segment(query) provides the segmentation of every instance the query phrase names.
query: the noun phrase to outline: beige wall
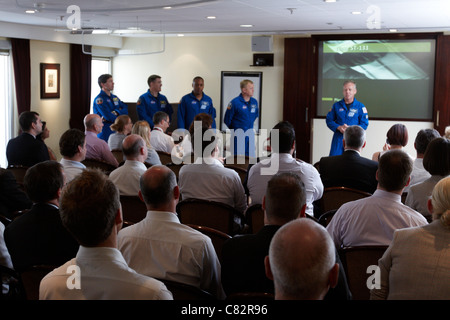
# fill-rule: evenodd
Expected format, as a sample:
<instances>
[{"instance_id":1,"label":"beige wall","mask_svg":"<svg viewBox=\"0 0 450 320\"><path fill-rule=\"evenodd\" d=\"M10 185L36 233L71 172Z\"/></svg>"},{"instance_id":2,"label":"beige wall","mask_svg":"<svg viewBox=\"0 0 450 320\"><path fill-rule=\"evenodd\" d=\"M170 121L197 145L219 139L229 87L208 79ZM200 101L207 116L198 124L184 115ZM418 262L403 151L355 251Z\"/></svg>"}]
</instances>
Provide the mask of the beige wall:
<instances>
[{"instance_id":1,"label":"beige wall","mask_svg":"<svg viewBox=\"0 0 450 320\"><path fill-rule=\"evenodd\" d=\"M50 137L45 142L60 158L58 145L59 139L63 132L69 128L70 108L70 44L42 41L31 40L30 43L31 69L31 110L38 112L43 120L45 120L50 131ZM60 99L40 99L40 63L60 63Z\"/></svg>"}]
</instances>

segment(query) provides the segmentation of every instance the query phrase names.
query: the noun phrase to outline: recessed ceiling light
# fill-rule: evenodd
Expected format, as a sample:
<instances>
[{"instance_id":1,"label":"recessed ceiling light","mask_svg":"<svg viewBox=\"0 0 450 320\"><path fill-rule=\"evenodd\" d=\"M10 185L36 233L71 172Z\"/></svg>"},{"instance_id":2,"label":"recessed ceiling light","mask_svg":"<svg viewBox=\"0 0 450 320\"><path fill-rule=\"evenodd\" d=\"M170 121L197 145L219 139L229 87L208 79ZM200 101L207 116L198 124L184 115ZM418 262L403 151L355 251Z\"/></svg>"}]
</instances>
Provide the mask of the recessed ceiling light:
<instances>
[{"instance_id":1,"label":"recessed ceiling light","mask_svg":"<svg viewBox=\"0 0 450 320\"><path fill-rule=\"evenodd\" d=\"M29 14L34 14L35 12L35 10L26 10L25 12Z\"/></svg>"},{"instance_id":2,"label":"recessed ceiling light","mask_svg":"<svg viewBox=\"0 0 450 320\"><path fill-rule=\"evenodd\" d=\"M168 9L172 9L172 7L170 6L167 6L163 7L163 9L168 10Z\"/></svg>"},{"instance_id":3,"label":"recessed ceiling light","mask_svg":"<svg viewBox=\"0 0 450 320\"><path fill-rule=\"evenodd\" d=\"M216 16L207 16L206 18L211 20L216 19Z\"/></svg>"},{"instance_id":4,"label":"recessed ceiling light","mask_svg":"<svg viewBox=\"0 0 450 320\"><path fill-rule=\"evenodd\" d=\"M329 3L334 3L338 0L323 0L324 2Z\"/></svg>"},{"instance_id":5,"label":"recessed ceiling light","mask_svg":"<svg viewBox=\"0 0 450 320\"><path fill-rule=\"evenodd\" d=\"M184 34L177 34L178 37L184 37Z\"/></svg>"},{"instance_id":6,"label":"recessed ceiling light","mask_svg":"<svg viewBox=\"0 0 450 320\"><path fill-rule=\"evenodd\" d=\"M395 29L389 29L389 32L396 32L399 30Z\"/></svg>"},{"instance_id":7,"label":"recessed ceiling light","mask_svg":"<svg viewBox=\"0 0 450 320\"><path fill-rule=\"evenodd\" d=\"M245 28L250 28L254 26L250 24L243 24L239 26Z\"/></svg>"},{"instance_id":8,"label":"recessed ceiling light","mask_svg":"<svg viewBox=\"0 0 450 320\"><path fill-rule=\"evenodd\" d=\"M359 15L363 13L360 11L352 11L351 14L355 15Z\"/></svg>"}]
</instances>

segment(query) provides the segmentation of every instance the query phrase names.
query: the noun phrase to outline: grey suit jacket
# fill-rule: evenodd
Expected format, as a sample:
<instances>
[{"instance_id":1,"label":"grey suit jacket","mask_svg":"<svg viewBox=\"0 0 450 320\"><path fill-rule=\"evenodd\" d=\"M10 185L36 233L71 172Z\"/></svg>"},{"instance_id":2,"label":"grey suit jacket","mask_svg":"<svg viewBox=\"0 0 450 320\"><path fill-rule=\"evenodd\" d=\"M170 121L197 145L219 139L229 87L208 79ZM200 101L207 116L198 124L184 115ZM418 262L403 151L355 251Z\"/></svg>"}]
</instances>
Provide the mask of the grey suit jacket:
<instances>
[{"instance_id":1,"label":"grey suit jacket","mask_svg":"<svg viewBox=\"0 0 450 320\"><path fill-rule=\"evenodd\" d=\"M381 284L380 289L371 289L371 299L384 299L425 300L450 299L450 228L444 226L440 220L436 220L428 225L420 227L402 229L395 231L393 241L379 261L381 277Z\"/></svg>"}]
</instances>

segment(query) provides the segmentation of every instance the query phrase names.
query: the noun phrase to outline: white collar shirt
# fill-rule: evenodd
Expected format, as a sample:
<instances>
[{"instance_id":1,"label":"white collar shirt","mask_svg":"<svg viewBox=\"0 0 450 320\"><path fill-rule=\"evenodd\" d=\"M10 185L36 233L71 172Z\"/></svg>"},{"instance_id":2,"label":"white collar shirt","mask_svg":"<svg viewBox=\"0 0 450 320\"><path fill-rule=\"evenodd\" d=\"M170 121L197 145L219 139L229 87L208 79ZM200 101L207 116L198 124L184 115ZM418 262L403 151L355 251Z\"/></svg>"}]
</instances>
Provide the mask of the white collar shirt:
<instances>
[{"instance_id":1,"label":"white collar shirt","mask_svg":"<svg viewBox=\"0 0 450 320\"><path fill-rule=\"evenodd\" d=\"M115 248L105 247L88 247L80 246L79 250L75 258L55 269L44 277L40 285L39 296L40 300L173 300L172 294L161 281L139 274L128 266L119 250ZM76 286L78 282L78 289Z\"/></svg>"},{"instance_id":2,"label":"white collar shirt","mask_svg":"<svg viewBox=\"0 0 450 320\"><path fill-rule=\"evenodd\" d=\"M247 206L245 191L238 173L232 169L226 167L217 159L211 157L203 158L203 163L186 164L180 169L179 176L179 185L183 200L192 198L208 200L224 203L235 208L240 212L244 212Z\"/></svg>"},{"instance_id":3,"label":"white collar shirt","mask_svg":"<svg viewBox=\"0 0 450 320\"><path fill-rule=\"evenodd\" d=\"M80 162L72 160L64 159L64 158L60 160L60 162L63 167L66 179L66 183L70 182L72 180L86 168L86 166Z\"/></svg>"},{"instance_id":4,"label":"white collar shirt","mask_svg":"<svg viewBox=\"0 0 450 320\"><path fill-rule=\"evenodd\" d=\"M376 245L389 245L393 237L394 231L398 229L428 225L427 220L418 212L401 203L401 196L397 194L377 189L372 196L343 204L337 211L327 226L327 229L337 247Z\"/></svg>"},{"instance_id":5,"label":"white collar shirt","mask_svg":"<svg viewBox=\"0 0 450 320\"><path fill-rule=\"evenodd\" d=\"M140 178L147 169L146 165L140 161L130 160L126 160L123 165L112 171L109 176L110 180L119 188L120 195L131 196L137 196L140 189Z\"/></svg>"},{"instance_id":6,"label":"white collar shirt","mask_svg":"<svg viewBox=\"0 0 450 320\"><path fill-rule=\"evenodd\" d=\"M251 204L261 204L267 188L267 183L276 173L283 172L292 172L298 175L304 184L306 192L306 213L313 216L314 212L313 202L321 198L323 194L324 187L319 173L316 168L312 165L303 161L295 159L289 153L274 153L269 159L265 159L252 166L249 171L248 176L247 186L251 200Z\"/></svg>"},{"instance_id":7,"label":"white collar shirt","mask_svg":"<svg viewBox=\"0 0 450 320\"><path fill-rule=\"evenodd\" d=\"M148 211L146 218L135 224L121 230L118 235L118 246L129 266L138 272L155 278L179 282L198 287L212 294L222 300L225 296L221 282L221 266L210 238L184 224L181 224L175 213L161 211Z\"/></svg>"},{"instance_id":8,"label":"white collar shirt","mask_svg":"<svg viewBox=\"0 0 450 320\"><path fill-rule=\"evenodd\" d=\"M164 133L162 129L158 127L154 127L154 128L151 132L150 139L150 143L153 149L157 151L160 151L165 152L171 154L174 146L174 141L172 137L171 136Z\"/></svg>"}]
</instances>

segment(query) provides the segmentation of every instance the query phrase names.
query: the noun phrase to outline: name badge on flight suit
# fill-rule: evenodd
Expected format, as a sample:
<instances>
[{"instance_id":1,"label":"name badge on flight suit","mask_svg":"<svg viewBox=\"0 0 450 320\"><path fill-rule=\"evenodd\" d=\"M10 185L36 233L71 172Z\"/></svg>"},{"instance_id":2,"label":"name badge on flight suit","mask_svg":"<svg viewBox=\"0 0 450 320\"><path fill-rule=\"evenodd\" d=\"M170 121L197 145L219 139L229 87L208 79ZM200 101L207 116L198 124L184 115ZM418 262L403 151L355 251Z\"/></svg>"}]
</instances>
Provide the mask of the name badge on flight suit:
<instances>
[{"instance_id":1,"label":"name badge on flight suit","mask_svg":"<svg viewBox=\"0 0 450 320\"><path fill-rule=\"evenodd\" d=\"M348 117L353 117L357 111L356 109L350 109L350 112L348 113Z\"/></svg>"},{"instance_id":2,"label":"name badge on flight suit","mask_svg":"<svg viewBox=\"0 0 450 320\"><path fill-rule=\"evenodd\" d=\"M256 111L256 107L257 106L253 105L251 107L251 113L255 113Z\"/></svg>"},{"instance_id":3,"label":"name badge on flight suit","mask_svg":"<svg viewBox=\"0 0 450 320\"><path fill-rule=\"evenodd\" d=\"M114 98L113 99L114 105L118 106L116 105L120 104L118 102L118 98L116 97Z\"/></svg>"},{"instance_id":4,"label":"name badge on flight suit","mask_svg":"<svg viewBox=\"0 0 450 320\"><path fill-rule=\"evenodd\" d=\"M207 102L203 102L205 103L202 103L201 108L202 110L206 109L208 105Z\"/></svg>"}]
</instances>

